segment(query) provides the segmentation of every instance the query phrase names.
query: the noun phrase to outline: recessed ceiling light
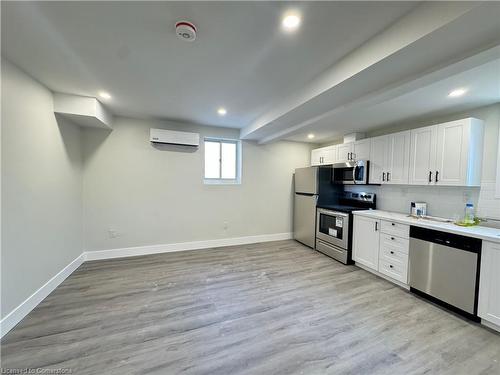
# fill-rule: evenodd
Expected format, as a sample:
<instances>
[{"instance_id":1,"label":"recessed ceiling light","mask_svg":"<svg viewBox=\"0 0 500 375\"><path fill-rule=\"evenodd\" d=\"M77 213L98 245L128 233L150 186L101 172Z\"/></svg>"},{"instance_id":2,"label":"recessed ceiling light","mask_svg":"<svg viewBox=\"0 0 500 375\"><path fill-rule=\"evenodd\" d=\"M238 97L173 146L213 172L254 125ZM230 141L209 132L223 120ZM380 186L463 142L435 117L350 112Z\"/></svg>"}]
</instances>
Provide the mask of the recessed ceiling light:
<instances>
[{"instance_id":1,"label":"recessed ceiling light","mask_svg":"<svg viewBox=\"0 0 500 375\"><path fill-rule=\"evenodd\" d=\"M312 134L308 134L307 138L309 139L313 139L315 136L315 135L311 133Z\"/></svg>"},{"instance_id":2,"label":"recessed ceiling light","mask_svg":"<svg viewBox=\"0 0 500 375\"><path fill-rule=\"evenodd\" d=\"M286 13L282 20L282 26L285 30L290 31L296 30L300 25L301 24L301 20L300 16L296 13Z\"/></svg>"},{"instance_id":3,"label":"recessed ceiling light","mask_svg":"<svg viewBox=\"0 0 500 375\"><path fill-rule=\"evenodd\" d=\"M100 93L99 91L99 96L104 99L110 99L111 97L111 96L108 92L102 91Z\"/></svg>"},{"instance_id":4,"label":"recessed ceiling light","mask_svg":"<svg viewBox=\"0 0 500 375\"><path fill-rule=\"evenodd\" d=\"M450 97L458 97L464 95L467 91L467 90L463 88L459 88L452 91L447 95Z\"/></svg>"},{"instance_id":5,"label":"recessed ceiling light","mask_svg":"<svg viewBox=\"0 0 500 375\"><path fill-rule=\"evenodd\" d=\"M226 115L227 114L227 110L225 108L221 107L219 109L218 107L217 113L222 116Z\"/></svg>"}]
</instances>

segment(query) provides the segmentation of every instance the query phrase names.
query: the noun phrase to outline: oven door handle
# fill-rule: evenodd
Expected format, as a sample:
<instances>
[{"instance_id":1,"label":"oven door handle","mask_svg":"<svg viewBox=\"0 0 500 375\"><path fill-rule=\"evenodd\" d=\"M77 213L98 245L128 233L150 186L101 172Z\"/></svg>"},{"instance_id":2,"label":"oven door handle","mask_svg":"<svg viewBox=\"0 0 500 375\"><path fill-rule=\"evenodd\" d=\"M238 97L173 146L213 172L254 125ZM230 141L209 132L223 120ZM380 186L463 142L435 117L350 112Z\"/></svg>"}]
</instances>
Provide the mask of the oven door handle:
<instances>
[{"instance_id":1,"label":"oven door handle","mask_svg":"<svg viewBox=\"0 0 500 375\"><path fill-rule=\"evenodd\" d=\"M334 216L349 217L349 214L344 213L335 211L328 210L326 209L318 208L318 212L321 214L329 215L330 216Z\"/></svg>"}]
</instances>

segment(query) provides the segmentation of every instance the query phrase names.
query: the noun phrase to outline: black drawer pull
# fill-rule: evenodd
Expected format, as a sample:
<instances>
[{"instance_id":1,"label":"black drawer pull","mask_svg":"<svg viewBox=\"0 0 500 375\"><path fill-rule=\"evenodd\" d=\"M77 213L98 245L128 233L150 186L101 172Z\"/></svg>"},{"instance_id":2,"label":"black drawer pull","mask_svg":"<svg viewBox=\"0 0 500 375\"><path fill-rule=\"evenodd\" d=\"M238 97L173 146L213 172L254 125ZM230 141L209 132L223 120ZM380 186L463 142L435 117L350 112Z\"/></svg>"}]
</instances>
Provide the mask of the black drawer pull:
<instances>
[{"instance_id":1,"label":"black drawer pull","mask_svg":"<svg viewBox=\"0 0 500 375\"><path fill-rule=\"evenodd\" d=\"M390 268L393 268L393 265L389 265Z\"/></svg>"},{"instance_id":2,"label":"black drawer pull","mask_svg":"<svg viewBox=\"0 0 500 375\"><path fill-rule=\"evenodd\" d=\"M394 254L394 251L390 251L391 254Z\"/></svg>"},{"instance_id":3,"label":"black drawer pull","mask_svg":"<svg viewBox=\"0 0 500 375\"><path fill-rule=\"evenodd\" d=\"M393 225L391 226L395 226L397 224L394 223L390 223Z\"/></svg>"},{"instance_id":4,"label":"black drawer pull","mask_svg":"<svg viewBox=\"0 0 500 375\"><path fill-rule=\"evenodd\" d=\"M395 240L395 238L393 237L391 237L391 240Z\"/></svg>"}]
</instances>

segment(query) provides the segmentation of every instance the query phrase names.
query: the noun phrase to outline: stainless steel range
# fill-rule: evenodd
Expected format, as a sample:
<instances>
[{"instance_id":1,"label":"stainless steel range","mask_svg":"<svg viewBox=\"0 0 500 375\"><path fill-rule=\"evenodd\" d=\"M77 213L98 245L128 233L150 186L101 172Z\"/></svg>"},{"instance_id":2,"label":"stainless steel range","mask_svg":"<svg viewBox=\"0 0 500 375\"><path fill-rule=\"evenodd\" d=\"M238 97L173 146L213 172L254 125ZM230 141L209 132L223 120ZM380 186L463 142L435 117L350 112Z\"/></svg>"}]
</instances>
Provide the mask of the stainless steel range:
<instances>
[{"instance_id":1,"label":"stainless steel range","mask_svg":"<svg viewBox=\"0 0 500 375\"><path fill-rule=\"evenodd\" d=\"M357 210L376 209L376 195L372 193L343 192L339 195L338 204L318 204L317 208L316 229L316 250L317 250L345 264L352 264L352 235L353 217L352 212Z\"/></svg>"}]
</instances>

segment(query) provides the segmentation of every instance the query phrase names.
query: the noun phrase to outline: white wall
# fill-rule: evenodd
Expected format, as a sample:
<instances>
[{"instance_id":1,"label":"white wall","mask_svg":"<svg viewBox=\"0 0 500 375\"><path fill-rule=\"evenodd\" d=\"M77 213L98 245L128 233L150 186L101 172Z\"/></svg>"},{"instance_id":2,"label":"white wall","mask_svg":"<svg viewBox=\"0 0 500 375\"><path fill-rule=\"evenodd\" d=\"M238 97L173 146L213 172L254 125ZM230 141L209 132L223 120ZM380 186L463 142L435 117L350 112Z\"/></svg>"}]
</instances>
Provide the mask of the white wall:
<instances>
[{"instance_id":1,"label":"white wall","mask_svg":"<svg viewBox=\"0 0 500 375\"><path fill-rule=\"evenodd\" d=\"M500 199L494 199L496 170L500 123L500 103L493 105L479 108L446 116L393 126L368 133L367 137L371 137L386 134L397 131L410 129L468 117L473 117L483 120L485 124L481 188L445 187L410 186L379 186L357 187L349 188L353 190L368 190L376 193L378 202L377 206L379 209L402 212L409 212L410 201L423 201L428 203L428 210L430 215L442 216L451 218L463 215L464 207L467 201L472 201L477 209L478 215L493 218L500 219Z\"/></svg>"},{"instance_id":2,"label":"white wall","mask_svg":"<svg viewBox=\"0 0 500 375\"><path fill-rule=\"evenodd\" d=\"M1 181L2 248L1 263L1 317L5 316L62 269L82 253L82 158L80 146L80 130L76 125L55 120L51 92L6 61L2 60L1 102L2 106Z\"/></svg>"},{"instance_id":3,"label":"white wall","mask_svg":"<svg viewBox=\"0 0 500 375\"><path fill-rule=\"evenodd\" d=\"M258 145L253 142L242 142L242 185L203 185L203 146L196 150L170 146L152 146L149 141L149 131L151 127L200 132L202 136L219 136L229 138L238 138L238 130L122 118L115 118L113 132L95 129L83 130L84 164L84 234L86 250L98 250L140 246L291 232L292 228L292 173L296 167L308 166L311 146L302 143L282 142L266 145ZM118 236L112 239L108 230L116 231Z\"/></svg>"}]
</instances>

